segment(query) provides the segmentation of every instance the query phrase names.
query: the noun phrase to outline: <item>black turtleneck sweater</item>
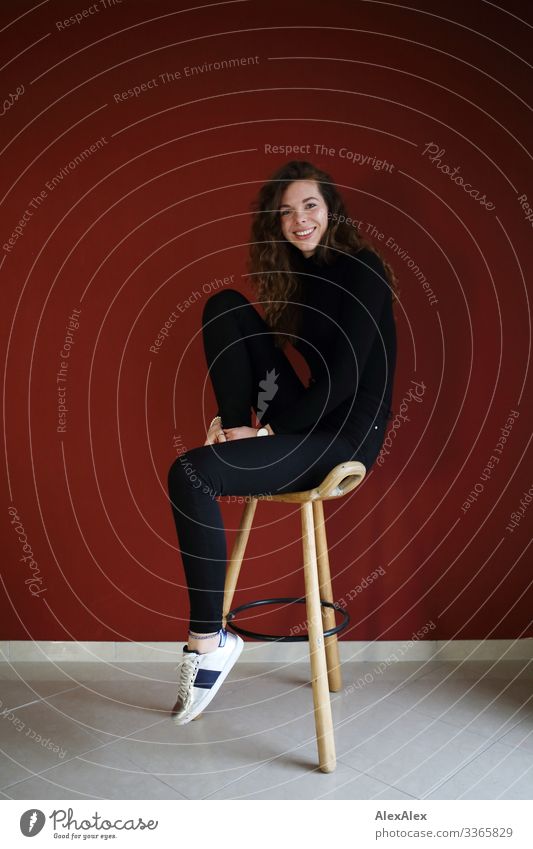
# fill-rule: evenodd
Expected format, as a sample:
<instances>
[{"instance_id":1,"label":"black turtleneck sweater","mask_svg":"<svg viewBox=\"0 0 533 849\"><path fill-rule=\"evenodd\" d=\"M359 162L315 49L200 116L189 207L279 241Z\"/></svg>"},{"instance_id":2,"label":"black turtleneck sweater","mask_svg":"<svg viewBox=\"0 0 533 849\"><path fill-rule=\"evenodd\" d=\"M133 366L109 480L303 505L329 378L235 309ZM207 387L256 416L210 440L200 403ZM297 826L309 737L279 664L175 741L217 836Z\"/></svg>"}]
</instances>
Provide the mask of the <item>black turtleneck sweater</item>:
<instances>
[{"instance_id":1,"label":"black turtleneck sweater","mask_svg":"<svg viewBox=\"0 0 533 849\"><path fill-rule=\"evenodd\" d=\"M396 330L392 307L392 295L381 259L372 251L364 247L356 254L339 254L333 263L320 266L313 257L305 258L297 248L290 246L291 262L302 283L300 338L292 342L308 364L311 374L308 388L292 405L268 420L275 434L307 432L315 426L343 434L358 444L369 416L391 417L393 383L396 361Z\"/></svg>"}]
</instances>

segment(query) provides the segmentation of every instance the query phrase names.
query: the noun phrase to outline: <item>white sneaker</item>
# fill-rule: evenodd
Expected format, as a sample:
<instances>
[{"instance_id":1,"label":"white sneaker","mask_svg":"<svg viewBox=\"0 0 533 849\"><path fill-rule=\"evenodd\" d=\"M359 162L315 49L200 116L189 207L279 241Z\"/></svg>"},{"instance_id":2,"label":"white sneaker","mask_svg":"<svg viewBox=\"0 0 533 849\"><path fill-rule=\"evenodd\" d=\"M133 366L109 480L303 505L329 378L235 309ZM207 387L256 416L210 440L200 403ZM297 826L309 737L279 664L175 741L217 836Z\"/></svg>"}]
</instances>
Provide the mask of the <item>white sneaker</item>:
<instances>
[{"instance_id":1,"label":"white sneaker","mask_svg":"<svg viewBox=\"0 0 533 849\"><path fill-rule=\"evenodd\" d=\"M171 714L176 724L181 725L188 723L201 713L211 701L237 660L243 649L244 642L238 635L221 628L218 648L210 652L202 653L183 647L183 658L179 666L178 687L177 700Z\"/></svg>"}]
</instances>

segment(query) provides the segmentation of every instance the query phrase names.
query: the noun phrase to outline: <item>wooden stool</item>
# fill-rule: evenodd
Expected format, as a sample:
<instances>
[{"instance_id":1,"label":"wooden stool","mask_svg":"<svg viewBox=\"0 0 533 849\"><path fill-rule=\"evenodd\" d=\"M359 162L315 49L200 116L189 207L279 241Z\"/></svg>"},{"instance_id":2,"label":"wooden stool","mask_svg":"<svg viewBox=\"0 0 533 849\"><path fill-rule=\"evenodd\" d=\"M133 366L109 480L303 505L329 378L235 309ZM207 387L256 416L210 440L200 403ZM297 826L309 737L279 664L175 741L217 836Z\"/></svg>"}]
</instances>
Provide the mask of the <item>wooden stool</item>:
<instances>
[{"instance_id":1,"label":"wooden stool","mask_svg":"<svg viewBox=\"0 0 533 849\"><path fill-rule=\"evenodd\" d=\"M342 497L359 485L366 474L366 467L358 461L350 461L336 465L319 486L307 491L278 494L268 497L268 501L297 502L301 504L302 534L306 609L308 629L308 636L279 638L286 641L309 640L309 647L316 731L320 771L333 772L336 766L335 745L329 691L336 692L342 688L342 680L336 632L324 639L324 632L335 628L335 609L343 610L334 604L331 581L323 506L324 500ZM260 496L252 498L245 506L227 570L224 595L224 626L240 630L230 622L236 612L248 606L255 606L257 602L230 610L254 515ZM270 599L261 603L271 603L276 600ZM257 638L264 635L253 635Z\"/></svg>"}]
</instances>

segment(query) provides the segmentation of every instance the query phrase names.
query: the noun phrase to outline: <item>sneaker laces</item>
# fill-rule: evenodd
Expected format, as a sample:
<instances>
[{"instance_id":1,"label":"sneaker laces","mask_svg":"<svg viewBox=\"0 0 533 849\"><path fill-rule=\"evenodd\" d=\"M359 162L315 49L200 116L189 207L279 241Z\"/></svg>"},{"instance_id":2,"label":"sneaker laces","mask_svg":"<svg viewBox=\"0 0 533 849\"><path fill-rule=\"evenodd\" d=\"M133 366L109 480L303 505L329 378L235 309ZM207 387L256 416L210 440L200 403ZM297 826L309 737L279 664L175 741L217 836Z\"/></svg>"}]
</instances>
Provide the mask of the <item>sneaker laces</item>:
<instances>
[{"instance_id":1,"label":"sneaker laces","mask_svg":"<svg viewBox=\"0 0 533 849\"><path fill-rule=\"evenodd\" d=\"M181 704L181 710L187 710L191 703L193 692L193 683L200 660L200 656L197 654L185 654L177 668L179 672L178 689L178 700Z\"/></svg>"}]
</instances>

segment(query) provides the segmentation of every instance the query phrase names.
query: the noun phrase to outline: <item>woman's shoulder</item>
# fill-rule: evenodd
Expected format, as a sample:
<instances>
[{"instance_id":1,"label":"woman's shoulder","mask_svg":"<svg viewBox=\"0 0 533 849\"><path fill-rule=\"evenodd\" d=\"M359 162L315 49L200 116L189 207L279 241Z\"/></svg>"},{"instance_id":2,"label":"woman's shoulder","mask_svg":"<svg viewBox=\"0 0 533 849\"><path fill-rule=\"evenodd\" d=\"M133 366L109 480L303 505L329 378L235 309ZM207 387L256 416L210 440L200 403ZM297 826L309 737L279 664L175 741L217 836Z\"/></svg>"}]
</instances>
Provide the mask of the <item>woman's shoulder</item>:
<instances>
[{"instance_id":1,"label":"woman's shoulder","mask_svg":"<svg viewBox=\"0 0 533 849\"><path fill-rule=\"evenodd\" d=\"M339 270L343 288L361 298L367 292L369 297L374 297L380 286L387 292L389 291L388 275L383 262L378 253L370 247L365 246L359 249L347 252L337 266Z\"/></svg>"},{"instance_id":2,"label":"woman's shoulder","mask_svg":"<svg viewBox=\"0 0 533 849\"><path fill-rule=\"evenodd\" d=\"M373 278L377 274L386 280L387 276L386 270L383 261L377 252L372 247L364 246L355 251L351 251L345 255L344 260L345 267L352 269L358 270L359 275L366 270L370 272Z\"/></svg>"},{"instance_id":3,"label":"woman's shoulder","mask_svg":"<svg viewBox=\"0 0 533 849\"><path fill-rule=\"evenodd\" d=\"M347 247L343 249L338 249L325 260L318 262L314 256L303 258L300 254L292 263L294 271L298 272L317 273L338 279L353 278L360 278L365 269L369 269L371 273L375 272L386 278L386 272L382 261L377 253L371 247L363 246L359 248Z\"/></svg>"},{"instance_id":4,"label":"woman's shoulder","mask_svg":"<svg viewBox=\"0 0 533 849\"><path fill-rule=\"evenodd\" d=\"M374 264L382 262L377 252L372 247L364 245L357 249L351 249L345 253L345 257L350 260L355 260L358 262L369 263L369 262Z\"/></svg>"}]
</instances>

